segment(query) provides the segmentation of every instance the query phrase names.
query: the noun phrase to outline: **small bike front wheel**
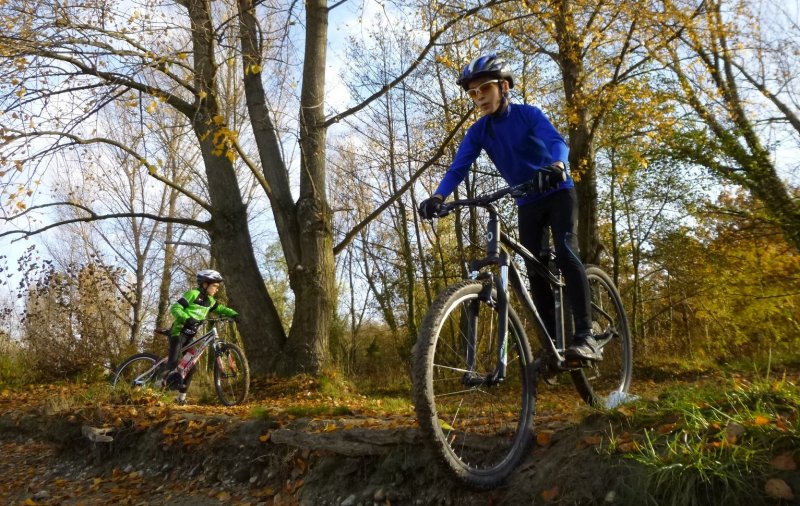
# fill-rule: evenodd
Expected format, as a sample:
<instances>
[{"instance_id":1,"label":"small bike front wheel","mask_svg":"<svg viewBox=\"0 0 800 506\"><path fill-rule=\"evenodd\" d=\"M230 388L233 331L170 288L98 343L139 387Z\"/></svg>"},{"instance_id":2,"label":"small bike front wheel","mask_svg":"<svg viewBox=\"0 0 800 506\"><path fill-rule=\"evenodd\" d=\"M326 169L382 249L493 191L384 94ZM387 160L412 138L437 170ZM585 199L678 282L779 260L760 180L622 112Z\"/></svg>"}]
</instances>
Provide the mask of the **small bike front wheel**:
<instances>
[{"instance_id":1,"label":"small bike front wheel","mask_svg":"<svg viewBox=\"0 0 800 506\"><path fill-rule=\"evenodd\" d=\"M491 488L504 481L528 452L533 440L533 422L535 399L535 384L532 354L521 323L513 309L509 307L507 341L505 347L498 343L499 314L496 305L496 293L477 280L465 280L448 288L437 297L424 319L413 356L413 377L416 411L422 434L446 469L462 481L476 488ZM498 382L494 376L503 359L507 365L504 379Z\"/></svg>"},{"instance_id":2,"label":"small bike front wheel","mask_svg":"<svg viewBox=\"0 0 800 506\"><path fill-rule=\"evenodd\" d=\"M216 354L214 365L214 383L217 394L223 405L230 406L240 404L247 398L249 391L250 376L249 365L243 352L237 345L226 343L221 345Z\"/></svg>"},{"instance_id":3,"label":"small bike front wheel","mask_svg":"<svg viewBox=\"0 0 800 506\"><path fill-rule=\"evenodd\" d=\"M155 364L161 359L157 355L146 353L139 353L125 359L116 370L112 382L112 387L115 389L127 388L131 390L146 388L158 388L158 376L159 368Z\"/></svg>"},{"instance_id":4,"label":"small bike front wheel","mask_svg":"<svg viewBox=\"0 0 800 506\"><path fill-rule=\"evenodd\" d=\"M591 405L603 407L611 395L620 395L626 393L631 382L633 358L632 341L627 319L620 295L611 278L599 266L585 266L591 294L591 309L592 331L601 343L605 343L602 349L602 361L592 362L590 366L572 372L572 378L576 388L583 399Z\"/></svg>"}]
</instances>

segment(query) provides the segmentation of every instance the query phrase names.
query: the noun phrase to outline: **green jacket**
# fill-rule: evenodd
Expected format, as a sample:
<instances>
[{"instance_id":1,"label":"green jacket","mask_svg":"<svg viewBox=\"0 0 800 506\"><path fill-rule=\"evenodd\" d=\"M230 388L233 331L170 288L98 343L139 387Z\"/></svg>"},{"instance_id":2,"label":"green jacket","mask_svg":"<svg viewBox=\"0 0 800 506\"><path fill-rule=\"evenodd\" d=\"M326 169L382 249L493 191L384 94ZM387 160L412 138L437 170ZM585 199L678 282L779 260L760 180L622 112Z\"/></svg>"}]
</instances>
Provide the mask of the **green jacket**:
<instances>
[{"instance_id":1,"label":"green jacket","mask_svg":"<svg viewBox=\"0 0 800 506\"><path fill-rule=\"evenodd\" d=\"M178 336L182 331L187 330L190 335L194 334L202 321L206 319L209 313L213 312L225 317L234 317L238 315L236 311L219 303L211 296L201 292L199 289L191 289L185 293L178 301L171 306L170 311L174 319L171 331L171 336ZM188 326L186 325L188 318L193 318L196 322L190 322Z\"/></svg>"}]
</instances>

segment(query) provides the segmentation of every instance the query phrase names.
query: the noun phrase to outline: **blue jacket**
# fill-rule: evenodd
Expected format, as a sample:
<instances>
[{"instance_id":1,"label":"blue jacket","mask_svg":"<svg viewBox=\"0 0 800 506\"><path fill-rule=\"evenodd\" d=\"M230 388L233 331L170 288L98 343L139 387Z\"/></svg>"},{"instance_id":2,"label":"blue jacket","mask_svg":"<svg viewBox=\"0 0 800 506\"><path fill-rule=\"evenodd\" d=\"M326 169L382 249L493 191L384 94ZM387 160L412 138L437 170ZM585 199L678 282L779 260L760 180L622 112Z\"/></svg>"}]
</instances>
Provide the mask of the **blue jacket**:
<instances>
[{"instance_id":1,"label":"blue jacket","mask_svg":"<svg viewBox=\"0 0 800 506\"><path fill-rule=\"evenodd\" d=\"M465 178L471 165L475 162L481 151L485 150L503 178L510 185L519 184L532 179L537 169L561 160L567 168L568 179L557 188L546 193L533 194L517 200L517 204L521 205L538 200L552 192L561 189L575 187L568 168L568 147L564 139L540 109L530 105L509 103L508 107L497 116L485 115L475 122L467 131L448 170L444 176L435 193L447 198Z\"/></svg>"}]
</instances>

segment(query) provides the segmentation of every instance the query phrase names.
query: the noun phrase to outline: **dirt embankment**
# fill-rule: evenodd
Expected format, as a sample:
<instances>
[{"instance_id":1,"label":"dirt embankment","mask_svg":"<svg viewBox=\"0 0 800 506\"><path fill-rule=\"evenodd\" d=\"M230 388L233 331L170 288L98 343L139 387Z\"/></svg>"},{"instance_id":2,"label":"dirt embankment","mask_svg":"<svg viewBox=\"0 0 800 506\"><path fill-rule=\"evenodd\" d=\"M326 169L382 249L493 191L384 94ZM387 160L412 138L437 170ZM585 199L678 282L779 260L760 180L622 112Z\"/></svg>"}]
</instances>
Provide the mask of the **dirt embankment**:
<instances>
[{"instance_id":1,"label":"dirt embankment","mask_svg":"<svg viewBox=\"0 0 800 506\"><path fill-rule=\"evenodd\" d=\"M4 504L169 504L216 505L221 504L382 505L619 504L623 471L619 459L610 459L590 443L604 429L590 419L576 426L555 418L539 417L536 426L544 432L535 449L506 484L491 491L472 491L446 476L426 450L410 416L383 418L353 415L341 418L301 418L277 421L268 417L251 418L235 412L220 414L211 408L159 405L91 407L55 412L47 403L18 408L7 402L0 414L0 442L3 456L0 466L0 502Z\"/></svg>"}]
</instances>

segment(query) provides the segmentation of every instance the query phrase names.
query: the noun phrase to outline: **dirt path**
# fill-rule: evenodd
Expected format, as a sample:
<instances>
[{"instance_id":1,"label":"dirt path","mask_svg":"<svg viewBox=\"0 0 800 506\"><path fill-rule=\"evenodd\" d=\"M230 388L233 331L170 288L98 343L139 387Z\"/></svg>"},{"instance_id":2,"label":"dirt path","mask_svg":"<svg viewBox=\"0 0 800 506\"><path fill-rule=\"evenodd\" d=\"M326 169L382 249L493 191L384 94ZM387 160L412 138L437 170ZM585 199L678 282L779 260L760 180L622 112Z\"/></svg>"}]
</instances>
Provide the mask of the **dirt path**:
<instances>
[{"instance_id":1,"label":"dirt path","mask_svg":"<svg viewBox=\"0 0 800 506\"><path fill-rule=\"evenodd\" d=\"M586 417L587 411L569 386L547 392L537 409L536 426L539 435L537 447L503 487L488 492L470 491L443 474L422 445L412 412L393 414L371 411L363 405L351 405L346 415L293 416L280 409L282 402L267 388L255 389L263 395L246 406L232 408L196 405L178 407L149 396L124 405L97 401L87 386L82 393L74 387L44 385L0 394L0 504L89 505L113 504L136 505L274 505L477 505L556 504L591 504L613 492L620 468L593 448L606 428ZM336 403L334 399L309 389L287 393L294 403ZM84 433L85 427L106 427L114 441L105 443L90 442Z\"/></svg>"}]
</instances>

